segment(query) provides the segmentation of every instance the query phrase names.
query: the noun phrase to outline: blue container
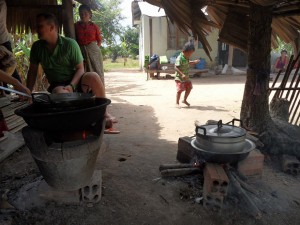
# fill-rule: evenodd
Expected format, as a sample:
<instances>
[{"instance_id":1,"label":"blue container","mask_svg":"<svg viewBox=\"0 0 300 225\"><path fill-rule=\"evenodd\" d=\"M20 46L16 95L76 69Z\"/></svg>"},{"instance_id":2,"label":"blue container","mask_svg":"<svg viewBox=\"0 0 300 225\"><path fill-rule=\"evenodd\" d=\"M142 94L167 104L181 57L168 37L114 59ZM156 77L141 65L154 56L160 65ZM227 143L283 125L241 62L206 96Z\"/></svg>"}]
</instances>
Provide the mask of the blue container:
<instances>
[{"instance_id":1,"label":"blue container","mask_svg":"<svg viewBox=\"0 0 300 225\"><path fill-rule=\"evenodd\" d=\"M196 69L204 69L206 65L206 62L204 58L200 58L200 62L197 64L195 66Z\"/></svg>"}]
</instances>

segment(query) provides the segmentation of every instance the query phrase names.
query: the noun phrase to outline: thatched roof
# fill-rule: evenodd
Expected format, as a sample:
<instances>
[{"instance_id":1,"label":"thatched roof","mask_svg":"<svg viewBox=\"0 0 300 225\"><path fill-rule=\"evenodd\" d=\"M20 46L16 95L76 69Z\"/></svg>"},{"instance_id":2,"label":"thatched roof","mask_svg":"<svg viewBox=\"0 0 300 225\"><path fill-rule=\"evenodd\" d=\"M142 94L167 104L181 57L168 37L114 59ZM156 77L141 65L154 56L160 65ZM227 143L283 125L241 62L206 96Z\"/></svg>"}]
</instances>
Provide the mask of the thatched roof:
<instances>
[{"instance_id":1,"label":"thatched roof","mask_svg":"<svg viewBox=\"0 0 300 225\"><path fill-rule=\"evenodd\" d=\"M207 54L209 55L211 48L205 37L205 34L210 31L210 27L216 27L220 29L220 40L226 43L231 44L247 52L249 11L251 2L263 6L271 6L273 11L272 30L272 46L277 48L276 36L278 36L287 43L291 43L299 36L300 24L300 0L291 0L287 1L281 0L144 0L152 4L164 8L166 14L172 22L175 22L183 31L187 32L192 31L193 35L202 43ZM208 18L201 9L207 6Z\"/></svg>"},{"instance_id":2,"label":"thatched roof","mask_svg":"<svg viewBox=\"0 0 300 225\"><path fill-rule=\"evenodd\" d=\"M7 15L7 27L9 31L13 33L18 32L24 32L28 33L29 31L34 29L35 23L36 15L42 12L48 12L53 13L57 18L61 26L62 22L63 14L62 6L57 4L57 0L6 0L8 8ZM99 6L95 0L77 0L77 2L88 5L93 9L97 9Z\"/></svg>"}]
</instances>

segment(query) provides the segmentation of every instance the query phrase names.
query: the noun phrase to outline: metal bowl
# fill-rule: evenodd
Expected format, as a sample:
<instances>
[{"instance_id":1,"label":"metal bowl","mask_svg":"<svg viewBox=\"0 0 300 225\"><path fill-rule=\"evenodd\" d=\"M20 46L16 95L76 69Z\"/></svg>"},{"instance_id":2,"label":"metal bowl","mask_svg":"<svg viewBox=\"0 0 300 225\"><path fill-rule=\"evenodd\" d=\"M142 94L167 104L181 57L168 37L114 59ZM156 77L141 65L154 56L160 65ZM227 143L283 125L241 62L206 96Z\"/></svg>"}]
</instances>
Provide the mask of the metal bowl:
<instances>
[{"instance_id":1,"label":"metal bowl","mask_svg":"<svg viewBox=\"0 0 300 225\"><path fill-rule=\"evenodd\" d=\"M245 143L244 147L241 151L237 152L228 151L226 152L218 152L207 150L201 149L197 143L196 138L191 141L192 148L193 146L196 150L195 153L197 157L203 159L207 162L218 163L236 163L246 158L252 150L254 150L256 146L251 140L247 139L245 139Z\"/></svg>"}]
</instances>

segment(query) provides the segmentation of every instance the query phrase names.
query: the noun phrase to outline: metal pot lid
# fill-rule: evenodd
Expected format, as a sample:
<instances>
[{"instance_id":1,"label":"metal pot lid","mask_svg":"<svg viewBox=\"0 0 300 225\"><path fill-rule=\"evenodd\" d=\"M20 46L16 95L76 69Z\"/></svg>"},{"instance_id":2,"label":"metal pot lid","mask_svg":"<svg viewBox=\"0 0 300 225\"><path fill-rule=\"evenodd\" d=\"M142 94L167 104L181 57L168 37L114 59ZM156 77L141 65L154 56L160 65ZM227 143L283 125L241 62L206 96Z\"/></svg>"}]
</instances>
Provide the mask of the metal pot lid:
<instances>
[{"instance_id":1,"label":"metal pot lid","mask_svg":"<svg viewBox=\"0 0 300 225\"><path fill-rule=\"evenodd\" d=\"M246 131L243 128L232 125L222 124L222 120L221 119L218 123L218 124L211 125L207 125L197 126L196 129L196 134L201 136L220 137L239 137L244 136L246 135Z\"/></svg>"}]
</instances>

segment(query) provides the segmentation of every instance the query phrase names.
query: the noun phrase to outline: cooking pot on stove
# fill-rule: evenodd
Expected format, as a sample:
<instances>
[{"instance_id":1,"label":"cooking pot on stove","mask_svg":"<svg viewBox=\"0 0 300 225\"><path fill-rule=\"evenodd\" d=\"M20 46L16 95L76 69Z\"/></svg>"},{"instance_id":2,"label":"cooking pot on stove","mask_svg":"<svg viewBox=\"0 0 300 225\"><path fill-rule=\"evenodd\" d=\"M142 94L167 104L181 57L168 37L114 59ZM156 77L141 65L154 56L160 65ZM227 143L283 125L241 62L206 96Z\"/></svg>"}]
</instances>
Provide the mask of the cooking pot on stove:
<instances>
[{"instance_id":1,"label":"cooking pot on stove","mask_svg":"<svg viewBox=\"0 0 300 225\"><path fill-rule=\"evenodd\" d=\"M40 112L49 112L62 111L71 110L89 107L93 106L95 102L95 97L94 99L93 94L87 93L56 93L52 94L42 93L32 93L32 100L34 109Z\"/></svg>"},{"instance_id":2,"label":"cooking pot on stove","mask_svg":"<svg viewBox=\"0 0 300 225\"><path fill-rule=\"evenodd\" d=\"M101 123L105 120L105 116L106 108L111 102L111 100L104 98L95 98L92 106L86 107L81 107L77 109L72 110L54 111L50 111L52 110L42 112L36 109L33 104L29 105L25 107L16 109L14 114L21 116L30 127L45 131L75 131L87 129L97 123Z\"/></svg>"},{"instance_id":3,"label":"cooking pot on stove","mask_svg":"<svg viewBox=\"0 0 300 225\"><path fill-rule=\"evenodd\" d=\"M232 153L239 152L243 151L246 141L245 143L246 132L244 128L238 127L234 125L235 121L239 121L241 124L241 121L237 119L234 119L227 124L223 124L221 119L216 125L196 125L196 139L195 144L197 147L206 151L211 151L217 153Z\"/></svg>"}]
</instances>

